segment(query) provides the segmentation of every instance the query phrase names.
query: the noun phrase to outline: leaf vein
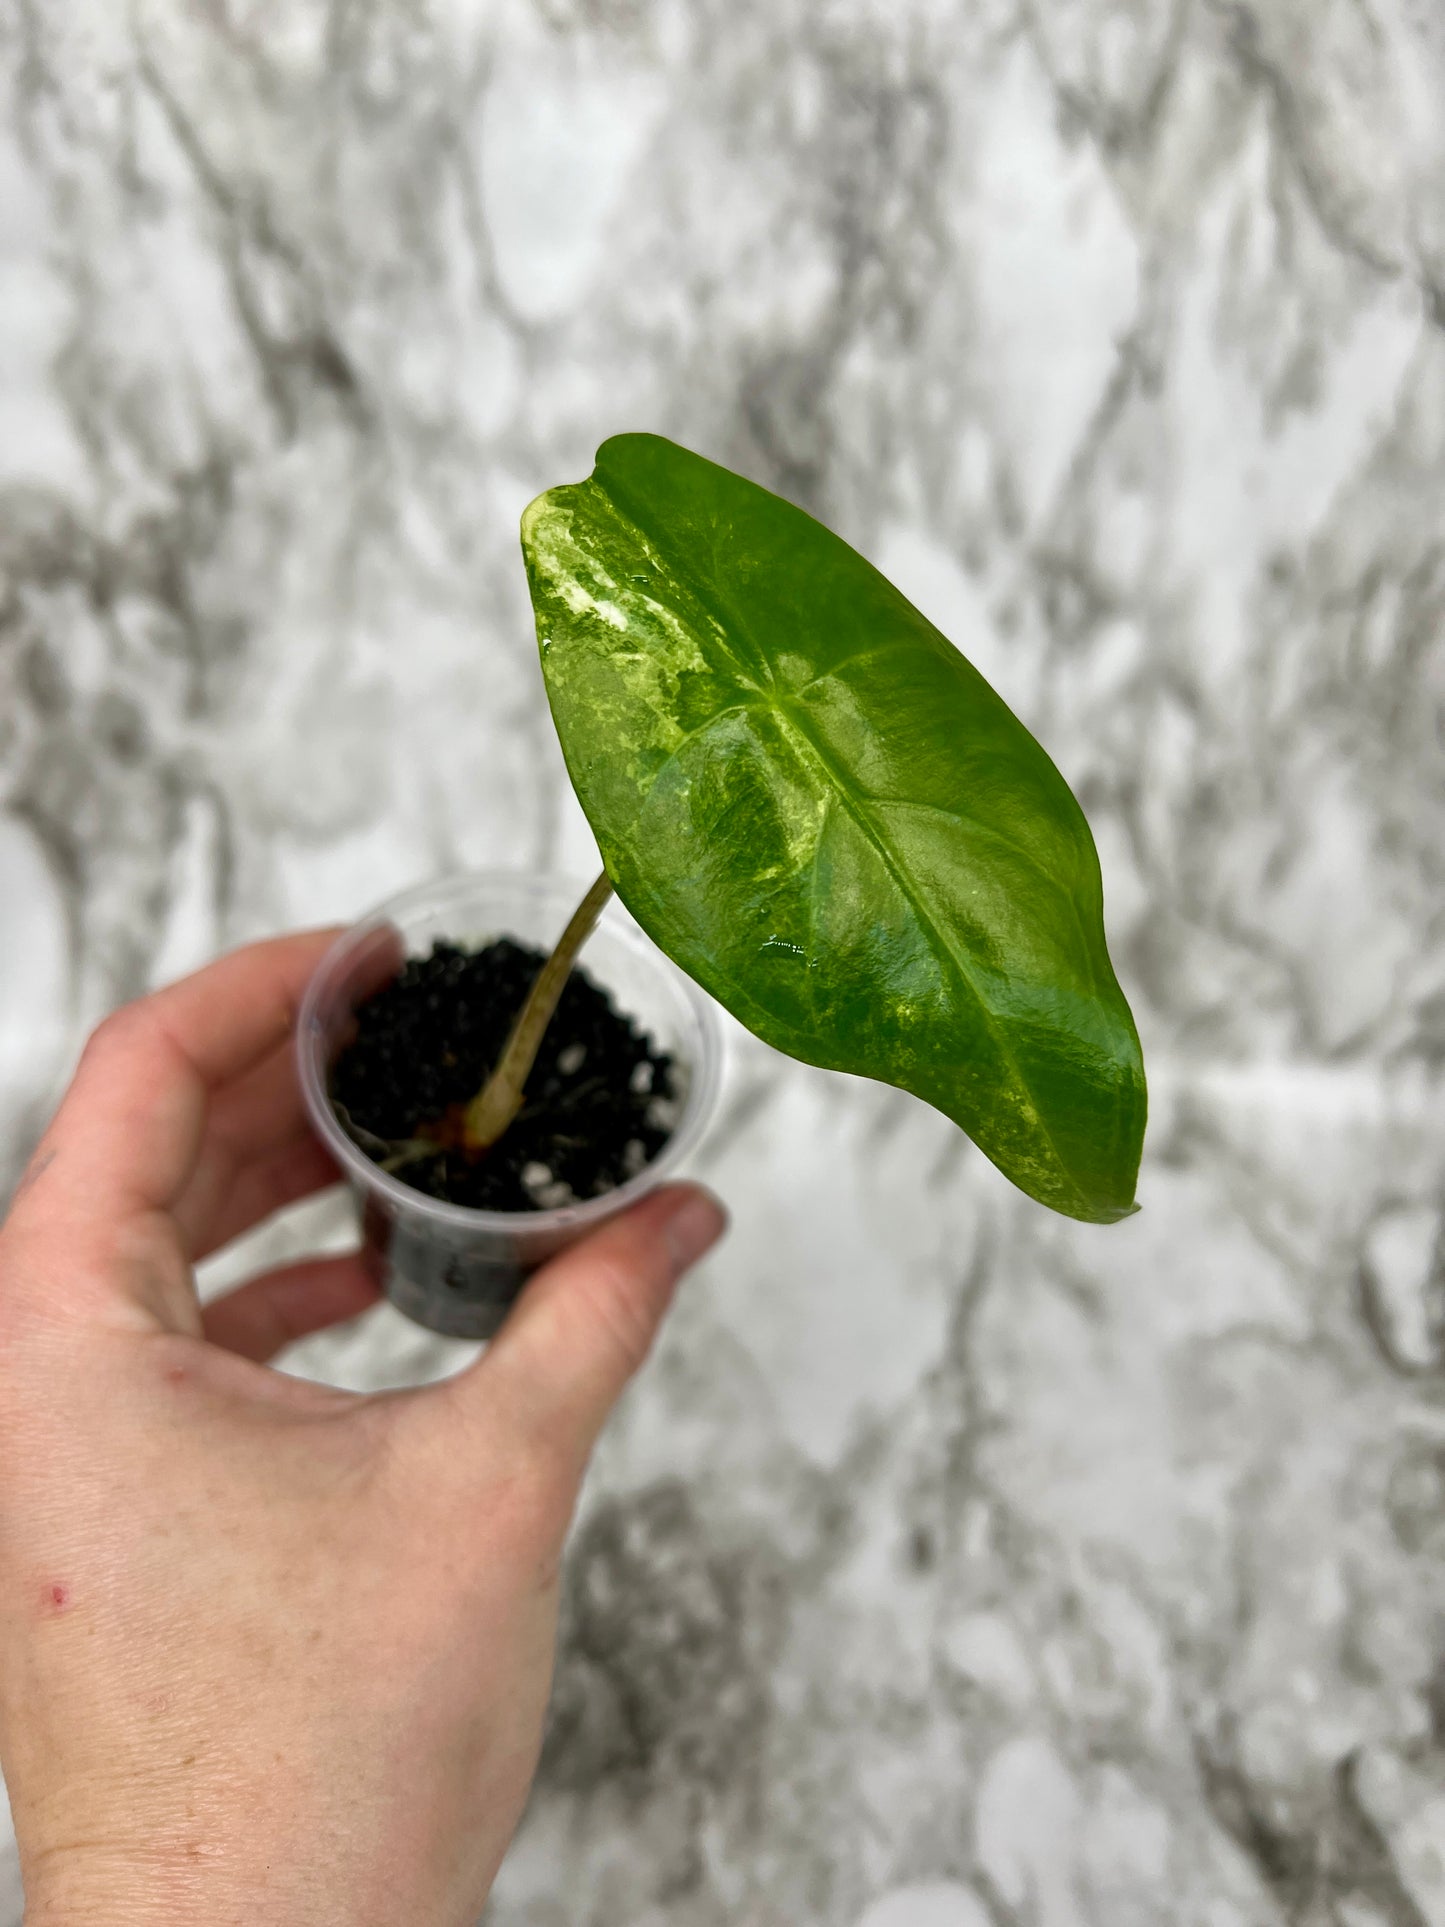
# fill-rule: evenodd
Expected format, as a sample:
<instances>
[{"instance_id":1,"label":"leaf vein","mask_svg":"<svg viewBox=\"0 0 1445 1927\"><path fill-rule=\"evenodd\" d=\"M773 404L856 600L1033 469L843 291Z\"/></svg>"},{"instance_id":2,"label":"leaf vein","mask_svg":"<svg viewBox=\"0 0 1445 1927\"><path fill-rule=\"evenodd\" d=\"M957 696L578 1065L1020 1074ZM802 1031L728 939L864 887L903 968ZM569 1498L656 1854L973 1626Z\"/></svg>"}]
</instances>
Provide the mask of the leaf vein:
<instances>
[{"instance_id":1,"label":"leaf vein","mask_svg":"<svg viewBox=\"0 0 1445 1927\"><path fill-rule=\"evenodd\" d=\"M859 810L841 782L826 749L814 739L798 718L778 712L779 725L820 765L829 782L830 789L890 872L936 950L949 960L969 990L1004 1059L1012 1069L1035 1123L1054 1157L1059 1171L1077 1194L1078 1187L1036 1103L1015 1052L974 981L969 962L950 940L947 932L930 916L909 869Z\"/></svg>"},{"instance_id":2,"label":"leaf vein","mask_svg":"<svg viewBox=\"0 0 1445 1927\"><path fill-rule=\"evenodd\" d=\"M1091 986L1097 986L1090 947L1075 895L1062 881L1050 872L1036 855L1009 833L986 823L969 812L930 802L899 797L869 795L866 800L870 803L890 808L902 808L934 814L967 825L973 830L1011 850L1027 864L1039 879L1061 898L1069 911L1081 941L1082 957L1088 969Z\"/></svg>"},{"instance_id":3,"label":"leaf vein","mask_svg":"<svg viewBox=\"0 0 1445 1927\"><path fill-rule=\"evenodd\" d=\"M877 655L895 653L901 648L908 650L913 646L910 639L900 636L890 636L869 643L828 666L790 692L796 700L821 683L835 678L844 669Z\"/></svg>"},{"instance_id":4,"label":"leaf vein","mask_svg":"<svg viewBox=\"0 0 1445 1927\"><path fill-rule=\"evenodd\" d=\"M734 713L756 711L760 706L751 700L732 703L712 712L704 721L688 731L671 747L662 763L658 765L641 796L637 816L641 812L657 783L692 741L707 733L724 717Z\"/></svg>"}]
</instances>

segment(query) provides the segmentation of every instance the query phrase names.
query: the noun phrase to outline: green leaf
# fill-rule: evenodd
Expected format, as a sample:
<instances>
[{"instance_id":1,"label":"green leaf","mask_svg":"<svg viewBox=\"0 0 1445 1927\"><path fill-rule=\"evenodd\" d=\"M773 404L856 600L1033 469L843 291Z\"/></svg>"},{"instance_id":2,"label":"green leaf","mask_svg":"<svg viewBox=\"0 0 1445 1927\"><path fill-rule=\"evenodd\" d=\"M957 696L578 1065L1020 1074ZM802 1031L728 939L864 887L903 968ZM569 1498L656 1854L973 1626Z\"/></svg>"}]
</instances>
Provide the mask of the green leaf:
<instances>
[{"instance_id":1,"label":"green leaf","mask_svg":"<svg viewBox=\"0 0 1445 1927\"><path fill-rule=\"evenodd\" d=\"M1082 811L1049 757L963 655L863 558L802 510L656 435L622 435L602 444L591 479L545 492L524 513L522 535L547 689L569 771L619 895L652 939L759 1037L803 1061L878 1079L914 1092L953 1118L1019 1187L1047 1205L1084 1221L1111 1222L1131 1212L1147 1106L1140 1043L1106 951L1098 858Z\"/></svg>"}]
</instances>

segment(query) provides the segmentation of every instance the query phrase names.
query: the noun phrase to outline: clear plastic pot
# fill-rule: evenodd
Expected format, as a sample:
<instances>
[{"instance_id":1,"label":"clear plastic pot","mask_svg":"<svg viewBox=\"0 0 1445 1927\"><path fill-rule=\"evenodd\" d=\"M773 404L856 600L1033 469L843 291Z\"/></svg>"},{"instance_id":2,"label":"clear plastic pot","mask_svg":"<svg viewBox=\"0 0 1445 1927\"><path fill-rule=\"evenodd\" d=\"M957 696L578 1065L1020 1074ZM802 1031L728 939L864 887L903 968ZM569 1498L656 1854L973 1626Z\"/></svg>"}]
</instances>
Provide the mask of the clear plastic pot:
<instances>
[{"instance_id":1,"label":"clear plastic pot","mask_svg":"<svg viewBox=\"0 0 1445 1927\"><path fill-rule=\"evenodd\" d=\"M711 1001L638 930L615 899L607 905L582 954L582 965L676 1062L682 1099L677 1125L657 1157L636 1176L602 1197L552 1209L521 1212L488 1211L440 1202L381 1169L345 1134L327 1095L330 1065L353 1034L355 1008L393 976L406 956L425 955L438 938L473 946L506 935L550 951L587 886L554 876L500 872L455 875L414 889L385 902L345 934L327 953L306 990L298 1020L297 1045L301 1087L311 1122L334 1156L359 1202L366 1259L386 1297L409 1318L435 1331L471 1339L494 1334L526 1278L535 1268L672 1175L697 1144L716 1105L721 1051L721 1030Z\"/></svg>"}]
</instances>

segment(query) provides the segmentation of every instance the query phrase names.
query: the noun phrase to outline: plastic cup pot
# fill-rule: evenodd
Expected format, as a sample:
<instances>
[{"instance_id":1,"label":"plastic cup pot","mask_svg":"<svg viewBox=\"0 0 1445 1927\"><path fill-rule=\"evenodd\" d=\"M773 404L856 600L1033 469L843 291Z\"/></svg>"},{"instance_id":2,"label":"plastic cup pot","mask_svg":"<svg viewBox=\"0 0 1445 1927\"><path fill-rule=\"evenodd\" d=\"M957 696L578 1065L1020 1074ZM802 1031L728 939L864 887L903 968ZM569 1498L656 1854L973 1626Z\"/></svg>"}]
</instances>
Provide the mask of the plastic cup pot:
<instances>
[{"instance_id":1,"label":"plastic cup pot","mask_svg":"<svg viewBox=\"0 0 1445 1927\"><path fill-rule=\"evenodd\" d=\"M655 1158L631 1179L604 1195L554 1208L525 1211L484 1210L437 1200L383 1169L359 1148L338 1120L329 1095L330 1068L355 1034L356 1010L415 956L425 956L438 939L474 948L506 935L549 953L587 887L549 875L486 872L454 876L413 889L383 903L344 934L324 957L305 992L296 1029L300 1084L311 1123L335 1159L359 1205L365 1261L387 1299L408 1317L433 1331L474 1340L494 1335L530 1272L668 1179L694 1150L712 1114L718 1093L721 1035L715 1007L641 932L614 898L605 908L582 953L581 966L674 1061L680 1101L675 1128Z\"/></svg>"}]
</instances>

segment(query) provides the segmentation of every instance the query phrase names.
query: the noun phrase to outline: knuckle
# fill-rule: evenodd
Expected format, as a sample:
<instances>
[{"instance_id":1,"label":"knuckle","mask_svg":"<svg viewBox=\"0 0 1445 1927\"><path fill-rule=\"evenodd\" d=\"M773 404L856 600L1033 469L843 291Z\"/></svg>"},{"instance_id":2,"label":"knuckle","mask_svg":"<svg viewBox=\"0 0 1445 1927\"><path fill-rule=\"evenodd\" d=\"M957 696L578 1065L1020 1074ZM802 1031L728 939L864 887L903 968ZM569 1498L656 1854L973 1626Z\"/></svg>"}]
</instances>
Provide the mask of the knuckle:
<instances>
[{"instance_id":1,"label":"knuckle","mask_svg":"<svg viewBox=\"0 0 1445 1927\"><path fill-rule=\"evenodd\" d=\"M117 1011L105 1017L91 1029L81 1049L78 1068L82 1072L103 1064L114 1048L117 1022L119 1015Z\"/></svg>"},{"instance_id":2,"label":"knuckle","mask_svg":"<svg viewBox=\"0 0 1445 1927\"><path fill-rule=\"evenodd\" d=\"M397 1449L393 1470L403 1489L412 1494L421 1488L440 1496L446 1511L481 1509L490 1543L533 1543L564 1531L575 1500L577 1475L556 1429L524 1410L508 1410L505 1401L492 1400L480 1416L466 1386L442 1385L425 1388L428 1395L411 1401L405 1424L394 1429Z\"/></svg>"},{"instance_id":3,"label":"knuckle","mask_svg":"<svg viewBox=\"0 0 1445 1927\"><path fill-rule=\"evenodd\" d=\"M106 1015L92 1029L81 1051L81 1064L92 1065L104 1062L117 1051L132 1044L143 1031L148 1021L141 1002L135 1001L121 1006Z\"/></svg>"}]
</instances>

